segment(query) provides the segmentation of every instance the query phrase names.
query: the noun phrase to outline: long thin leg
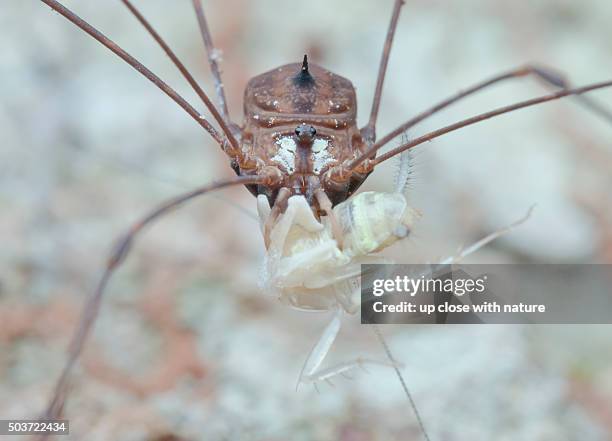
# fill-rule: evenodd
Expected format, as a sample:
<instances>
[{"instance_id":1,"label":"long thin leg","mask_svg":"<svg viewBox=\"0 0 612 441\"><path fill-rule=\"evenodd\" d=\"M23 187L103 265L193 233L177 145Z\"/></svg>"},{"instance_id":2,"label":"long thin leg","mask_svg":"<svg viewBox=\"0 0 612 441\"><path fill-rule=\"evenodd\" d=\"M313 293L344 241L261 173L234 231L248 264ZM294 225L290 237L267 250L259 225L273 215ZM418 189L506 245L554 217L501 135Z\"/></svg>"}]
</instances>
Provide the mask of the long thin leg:
<instances>
[{"instance_id":1,"label":"long thin leg","mask_svg":"<svg viewBox=\"0 0 612 441\"><path fill-rule=\"evenodd\" d=\"M215 82L215 88L222 114L227 123L231 124L224 87L218 62L219 56L219 51L214 47L211 36L202 5L201 0L193 0L193 4L203 41L205 45L210 66Z\"/></svg>"},{"instance_id":2,"label":"long thin leg","mask_svg":"<svg viewBox=\"0 0 612 441\"><path fill-rule=\"evenodd\" d=\"M242 176L215 182L169 200L161 205L132 226L124 236L120 238L111 252L100 280L95 290L84 306L80 322L69 346L67 362L55 386L53 394L45 413L45 419L58 419L62 413L68 390L70 377L72 370L82 351L96 319L105 290L110 278L127 256L136 237L144 228L155 220L174 209L178 208L188 201L198 196L223 188L237 185L262 184L267 181L266 176ZM47 439L44 435L41 439Z\"/></svg>"},{"instance_id":3,"label":"long thin leg","mask_svg":"<svg viewBox=\"0 0 612 441\"><path fill-rule=\"evenodd\" d=\"M574 89L564 90L558 92L506 106L465 119L437 130L433 131L414 139L395 148L376 158L369 161L370 166L375 166L400 153L416 146L432 140L446 134L470 125L472 125L503 114L569 96L580 95L592 91L605 88L612 86L612 81L597 83ZM343 167L330 169L330 176L349 176L352 171L362 163L374 155L380 146L374 145L361 155Z\"/></svg>"},{"instance_id":4,"label":"long thin leg","mask_svg":"<svg viewBox=\"0 0 612 441\"><path fill-rule=\"evenodd\" d=\"M182 108L199 124L204 128L223 149L230 156L240 161L245 159L241 151L228 147L228 142L208 121L171 87L126 51L95 28L75 14L56 0L40 0L42 1L110 50L159 88Z\"/></svg>"},{"instance_id":5,"label":"long thin leg","mask_svg":"<svg viewBox=\"0 0 612 441\"><path fill-rule=\"evenodd\" d=\"M331 385L331 379L338 376L342 376L346 378L349 372L357 368L361 368L367 372L365 365L375 365L387 367L395 367L398 369L402 367L402 365L398 363L397 365L390 363L377 360L359 357L350 361L337 364L328 368L314 371L312 374L303 376L300 381L302 383L310 382L314 384L320 381L325 381Z\"/></svg>"},{"instance_id":6,"label":"long thin leg","mask_svg":"<svg viewBox=\"0 0 612 441\"><path fill-rule=\"evenodd\" d=\"M457 253L440 260L436 265L449 265L457 263L466 257L472 254L500 237L509 233L523 224L528 221L532 214L535 206L529 208L524 216L510 224L496 230L484 237L466 247L461 247ZM372 295L362 299L365 301L372 301L378 298ZM431 274L421 274L425 277L427 277Z\"/></svg>"},{"instance_id":7,"label":"long thin leg","mask_svg":"<svg viewBox=\"0 0 612 441\"><path fill-rule=\"evenodd\" d=\"M441 265L449 265L457 262L485 246L489 243L506 234L507 234L526 222L531 216L535 207L536 206L531 206L523 217L508 225L493 232L467 247L463 248L454 256L448 257L438 263Z\"/></svg>"},{"instance_id":8,"label":"long thin leg","mask_svg":"<svg viewBox=\"0 0 612 441\"><path fill-rule=\"evenodd\" d=\"M569 89L569 84L563 76L549 69L531 65L528 65L523 67L506 72L476 84L471 87L456 94L442 101L412 118L389 133L375 144L371 149L377 149L385 145L396 137L425 119L453 104L484 89L509 79L530 76L534 76L539 79L552 86L564 89ZM608 121L612 124L612 113L597 103L584 96L575 96L579 103Z\"/></svg>"},{"instance_id":9,"label":"long thin leg","mask_svg":"<svg viewBox=\"0 0 612 441\"><path fill-rule=\"evenodd\" d=\"M309 354L300 373L296 387L296 391L302 381L312 378L315 373L318 369L329 352L337 336L340 329L342 313L341 309L339 309L335 312L331 321L324 330L321 336Z\"/></svg>"},{"instance_id":10,"label":"long thin leg","mask_svg":"<svg viewBox=\"0 0 612 441\"><path fill-rule=\"evenodd\" d=\"M223 118L207 95L199 85L188 70L158 33L133 4L128 0L121 0L124 4L143 26L164 51L168 56L209 110L215 119L219 124L230 143L235 149L239 148L238 142L232 133L226 122L225 114Z\"/></svg>"},{"instance_id":11,"label":"long thin leg","mask_svg":"<svg viewBox=\"0 0 612 441\"><path fill-rule=\"evenodd\" d=\"M367 125L362 129L362 133L367 143L370 145L376 140L376 122L379 111L383 85L388 64L391 49L400 13L401 8L404 4L404 0L395 0L394 7L385 42L380 62L376 86L369 120Z\"/></svg>"}]
</instances>

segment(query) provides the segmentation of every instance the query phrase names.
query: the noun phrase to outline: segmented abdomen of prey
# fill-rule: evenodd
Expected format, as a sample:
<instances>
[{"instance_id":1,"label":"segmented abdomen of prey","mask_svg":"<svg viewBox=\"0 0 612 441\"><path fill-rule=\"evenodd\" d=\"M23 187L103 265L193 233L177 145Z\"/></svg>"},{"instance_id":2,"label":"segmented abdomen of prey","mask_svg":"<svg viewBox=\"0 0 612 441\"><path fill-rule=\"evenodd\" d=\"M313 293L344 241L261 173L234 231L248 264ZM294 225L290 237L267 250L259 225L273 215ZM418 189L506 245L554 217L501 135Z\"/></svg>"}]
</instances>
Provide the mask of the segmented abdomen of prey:
<instances>
[{"instance_id":1,"label":"segmented abdomen of prey","mask_svg":"<svg viewBox=\"0 0 612 441\"><path fill-rule=\"evenodd\" d=\"M241 140L243 149L267 165L277 167L286 177L286 186L295 194L303 194L308 197L324 172L332 166L351 159L365 150L365 145L356 124L356 97L354 88L349 80L312 63L305 72L302 64L294 63L282 66L251 79L246 87L244 101L245 122ZM299 145L295 131L300 124L312 127L317 132L306 149ZM329 195L333 202L340 202L348 197L349 182L346 189L333 189L347 194ZM266 194L272 204L277 190L259 187L255 194Z\"/></svg>"},{"instance_id":2,"label":"segmented abdomen of prey","mask_svg":"<svg viewBox=\"0 0 612 441\"><path fill-rule=\"evenodd\" d=\"M287 209L273 227L266 259L262 283L265 290L276 295L284 302L298 309L317 310L326 310L340 307L350 313L357 312L360 302L359 276L361 263L387 263L385 258L375 254L408 235L417 217L415 211L409 207L404 196L398 193L363 192L335 207L334 212L342 227L343 248L339 247L333 236L330 223L324 217L322 223L315 218L307 201L303 196L294 196L289 199ZM258 200L261 222L266 222L266 197L260 196Z\"/></svg>"},{"instance_id":3,"label":"segmented abdomen of prey","mask_svg":"<svg viewBox=\"0 0 612 441\"><path fill-rule=\"evenodd\" d=\"M356 256L362 256L378 252L391 245L399 239L408 236L417 216L416 211L409 207L403 194L397 193L363 192L334 208L334 212L342 225L344 240L344 252Z\"/></svg>"}]
</instances>

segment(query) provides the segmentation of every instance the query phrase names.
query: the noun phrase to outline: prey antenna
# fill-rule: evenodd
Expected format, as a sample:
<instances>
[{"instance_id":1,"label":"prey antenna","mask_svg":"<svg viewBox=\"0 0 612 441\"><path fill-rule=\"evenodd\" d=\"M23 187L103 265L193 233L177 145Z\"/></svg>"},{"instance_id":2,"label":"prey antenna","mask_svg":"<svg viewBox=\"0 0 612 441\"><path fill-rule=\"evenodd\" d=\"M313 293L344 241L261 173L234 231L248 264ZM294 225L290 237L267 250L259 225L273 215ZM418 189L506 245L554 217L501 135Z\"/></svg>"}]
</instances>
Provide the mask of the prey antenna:
<instances>
[{"instance_id":1,"label":"prey antenna","mask_svg":"<svg viewBox=\"0 0 612 441\"><path fill-rule=\"evenodd\" d=\"M192 106L171 87L140 62L113 41L56 0L40 0L52 9L60 14L92 37L114 53L155 85L174 101L194 119L198 124L202 126L225 151L227 147L227 140ZM227 153L231 156L235 156L241 158L242 154L240 150Z\"/></svg>"},{"instance_id":2,"label":"prey antenna","mask_svg":"<svg viewBox=\"0 0 612 441\"><path fill-rule=\"evenodd\" d=\"M220 115L217 109L208 97L185 66L179 59L164 40L148 21L144 17L136 7L128 0L121 0L128 9L145 28L164 51L203 102L218 123L234 149L238 151L239 147L238 142L232 133L226 122L226 119Z\"/></svg>"},{"instance_id":3,"label":"prey antenna","mask_svg":"<svg viewBox=\"0 0 612 441\"><path fill-rule=\"evenodd\" d=\"M584 93L612 86L612 81L597 83L578 88L562 90L552 94L546 95L495 109L458 122L428 133L412 140L395 148L376 158L371 160L371 164L375 166L400 153L421 144L432 140L448 133L459 129L509 112L574 95L580 95ZM383 145L377 142L364 153L349 163L346 167L346 171L351 172L364 161L376 153Z\"/></svg>"},{"instance_id":4,"label":"prey antenna","mask_svg":"<svg viewBox=\"0 0 612 441\"><path fill-rule=\"evenodd\" d=\"M198 196L227 187L238 185L262 184L268 182L269 176L263 175L255 175L253 176L241 176L215 182L198 188L171 199L162 204L133 225L125 235L121 237L112 250L96 289L85 303L79 324L70 344L68 359L55 386L52 398L48 404L44 417L47 420L57 419L61 416L70 383L70 376L90 334L99 311L101 303L107 284L116 270L123 262L129 253L136 237L143 229L157 219ZM41 440L47 439L47 435L42 435Z\"/></svg>"},{"instance_id":5,"label":"prey antenna","mask_svg":"<svg viewBox=\"0 0 612 441\"><path fill-rule=\"evenodd\" d=\"M385 42L380 62L376 86L370 115L368 123L363 130L365 139L371 144L376 140L376 122L379 111L383 86L393 41L399 18L401 8L404 4L404 0L395 0L394 7Z\"/></svg>"},{"instance_id":6,"label":"prey antenna","mask_svg":"<svg viewBox=\"0 0 612 441\"><path fill-rule=\"evenodd\" d=\"M193 4L203 41L205 45L211 70L214 78L216 92L219 102L222 114L227 123L231 123L222 79L220 69L218 63L219 51L214 47L209 29L202 6L201 0L193 0Z\"/></svg>"},{"instance_id":7,"label":"prey antenna","mask_svg":"<svg viewBox=\"0 0 612 441\"><path fill-rule=\"evenodd\" d=\"M400 382L403 390L412 408L424 438L426 441L430 441L430 438L428 434L415 402L408 388L404 378L398 366L397 362L393 356L387 343L380 329L377 324L373 324L373 330L381 344L389 361L393 367Z\"/></svg>"}]
</instances>

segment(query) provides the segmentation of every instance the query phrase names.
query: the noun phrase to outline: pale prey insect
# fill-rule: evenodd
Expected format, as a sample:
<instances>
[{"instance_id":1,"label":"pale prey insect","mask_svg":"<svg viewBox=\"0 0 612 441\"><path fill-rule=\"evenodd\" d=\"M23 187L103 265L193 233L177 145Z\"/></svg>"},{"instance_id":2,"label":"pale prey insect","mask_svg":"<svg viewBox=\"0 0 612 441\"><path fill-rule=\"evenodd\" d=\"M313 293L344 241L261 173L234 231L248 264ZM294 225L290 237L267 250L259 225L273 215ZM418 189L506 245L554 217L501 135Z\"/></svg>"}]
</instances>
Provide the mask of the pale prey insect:
<instances>
[{"instance_id":1,"label":"pale prey insect","mask_svg":"<svg viewBox=\"0 0 612 441\"><path fill-rule=\"evenodd\" d=\"M342 311L353 314L359 310L361 293L359 277L362 264L385 263L386 259L376 254L409 234L418 215L409 205L403 193L362 192L334 207L330 215L317 220L305 197L301 195L291 196L287 201L287 206L270 231L263 278L263 290L277 296L280 300L294 308L311 311L335 311L334 317L307 359L297 382L313 382L330 379L366 362L360 359L322 370L319 369L339 330ZM258 196L258 209L264 234L270 218L270 208L265 196Z\"/></svg>"},{"instance_id":2,"label":"pale prey insect","mask_svg":"<svg viewBox=\"0 0 612 441\"><path fill-rule=\"evenodd\" d=\"M315 243L306 241L322 242L332 256L336 253L339 268L353 274L359 260L391 242L372 238L360 227L347 227L350 217L343 210L350 206L396 207L394 221L385 226L377 220L373 225L391 241L408 234L414 216L400 196L375 195L352 196L377 165L411 148L463 127L509 112L571 95L580 96L587 92L612 86L612 80L571 90L560 76L551 71L533 66L524 66L476 84L426 110L377 140L376 125L387 64L403 1L396 0L381 60L369 121L362 129L356 125L356 92L349 80L308 61L305 56L301 62L285 65L253 78L247 85L244 102L245 120L241 127L230 120L217 60L200 1L193 0L215 81L219 107L215 106L165 42L128 0L122 1L164 50L202 100L217 124L217 129L173 89L119 46L55 0L41 0L108 48L152 82L180 106L211 135L228 157L237 177L209 184L165 202L130 228L113 249L98 286L86 305L81 323L71 344L68 362L57 384L46 414L49 419L60 415L66 398L71 371L89 335L111 276L127 255L135 238L143 228L169 211L200 195L229 186L244 185L257 197L263 221L262 229L272 263L271 286L281 290L281 297L296 305L331 306L318 303L328 300L307 293L299 295L298 282L304 282L306 275L282 267L294 253L273 254L287 242L287 235L295 234L289 241L309 252L319 251ZM422 120L465 97L501 81L524 76L534 76L561 89L557 92L500 108L458 122L410 140L377 157L378 150ZM318 288L331 286L335 293L340 291L330 282L338 272L325 273L320 268L313 268L313 273L321 277ZM314 361L307 361L304 373L315 379L323 351L318 351ZM296 286L275 286L275 280L287 281L295 276ZM339 295L338 302L346 301L347 310L355 307L346 296ZM284 237L279 231L286 221L288 232ZM372 247L361 247L366 236ZM298 226L305 231L291 231Z\"/></svg>"}]
</instances>

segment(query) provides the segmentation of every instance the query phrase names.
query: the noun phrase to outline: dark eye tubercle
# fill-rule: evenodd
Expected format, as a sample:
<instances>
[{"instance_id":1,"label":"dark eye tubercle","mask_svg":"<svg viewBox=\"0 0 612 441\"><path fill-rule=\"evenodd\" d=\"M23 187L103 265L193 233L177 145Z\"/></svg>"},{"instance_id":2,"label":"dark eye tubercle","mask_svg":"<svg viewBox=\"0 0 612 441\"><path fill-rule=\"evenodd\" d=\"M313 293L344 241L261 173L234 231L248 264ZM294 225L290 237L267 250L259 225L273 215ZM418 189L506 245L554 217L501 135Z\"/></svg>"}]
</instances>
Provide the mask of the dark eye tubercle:
<instances>
[{"instance_id":1,"label":"dark eye tubercle","mask_svg":"<svg viewBox=\"0 0 612 441\"><path fill-rule=\"evenodd\" d=\"M299 144L306 145L311 145L317 132L315 128L311 125L303 123L299 125L295 128L295 134L297 138Z\"/></svg>"}]
</instances>

